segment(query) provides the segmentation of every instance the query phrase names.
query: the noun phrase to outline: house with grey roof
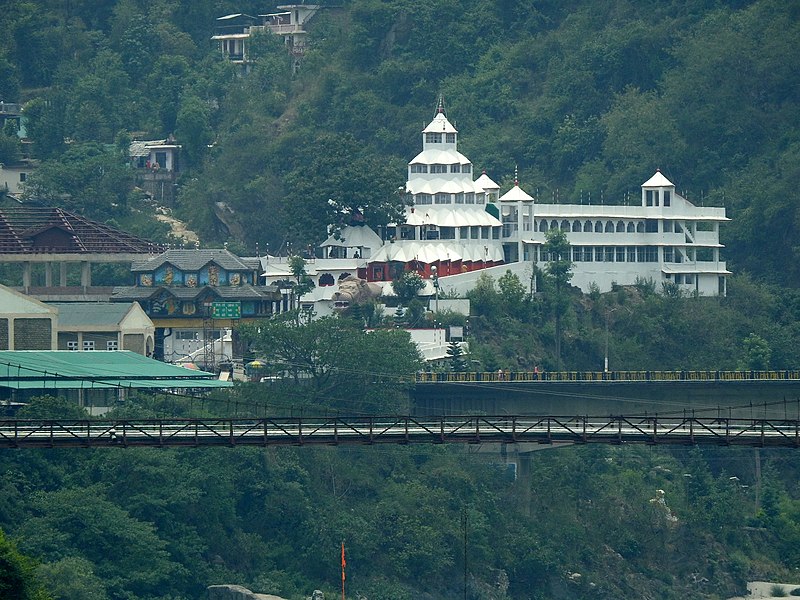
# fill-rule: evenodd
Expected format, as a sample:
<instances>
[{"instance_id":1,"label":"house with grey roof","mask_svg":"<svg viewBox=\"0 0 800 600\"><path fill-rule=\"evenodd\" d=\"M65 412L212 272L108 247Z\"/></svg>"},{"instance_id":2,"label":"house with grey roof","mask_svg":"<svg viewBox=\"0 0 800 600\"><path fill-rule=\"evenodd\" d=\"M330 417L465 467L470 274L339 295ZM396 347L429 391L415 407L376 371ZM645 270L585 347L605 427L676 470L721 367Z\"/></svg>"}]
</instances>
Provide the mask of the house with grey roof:
<instances>
[{"instance_id":1,"label":"house with grey roof","mask_svg":"<svg viewBox=\"0 0 800 600\"><path fill-rule=\"evenodd\" d=\"M127 350L148 356L154 352L155 327L152 321L136 301L127 303L95 302L52 303L48 305L58 310L57 350L89 351L96 350Z\"/></svg>"},{"instance_id":2,"label":"house with grey roof","mask_svg":"<svg viewBox=\"0 0 800 600\"><path fill-rule=\"evenodd\" d=\"M170 249L162 253L133 263L131 268L134 278L134 285L114 288L111 298L113 302L138 302L156 327L155 357L166 360L177 360L215 339L223 339L226 328L230 328L238 321L250 322L267 317L280 310L283 298L276 285L258 285L261 266L259 258L240 258L226 249ZM213 310L222 305L227 309L235 310L222 318Z\"/></svg>"}]
</instances>

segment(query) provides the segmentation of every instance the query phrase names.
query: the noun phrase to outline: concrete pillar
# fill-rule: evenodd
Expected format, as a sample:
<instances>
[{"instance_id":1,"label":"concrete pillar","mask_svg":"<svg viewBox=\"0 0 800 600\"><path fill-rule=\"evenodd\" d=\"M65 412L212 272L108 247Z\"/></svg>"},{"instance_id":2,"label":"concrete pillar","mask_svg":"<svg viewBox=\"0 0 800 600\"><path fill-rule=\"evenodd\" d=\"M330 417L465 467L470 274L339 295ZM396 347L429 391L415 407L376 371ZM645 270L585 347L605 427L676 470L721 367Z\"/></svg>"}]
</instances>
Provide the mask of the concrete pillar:
<instances>
[{"instance_id":1,"label":"concrete pillar","mask_svg":"<svg viewBox=\"0 0 800 600\"><path fill-rule=\"evenodd\" d=\"M81 264L81 287L87 287L91 286L91 263L87 261L83 261Z\"/></svg>"},{"instance_id":2,"label":"concrete pillar","mask_svg":"<svg viewBox=\"0 0 800 600\"><path fill-rule=\"evenodd\" d=\"M52 287L52 277L53 273L52 270L53 264L50 262L46 262L44 266L45 266L45 287Z\"/></svg>"},{"instance_id":3,"label":"concrete pillar","mask_svg":"<svg viewBox=\"0 0 800 600\"><path fill-rule=\"evenodd\" d=\"M15 341L14 337L15 323L15 317L8 317L8 350L15 350Z\"/></svg>"},{"instance_id":4,"label":"concrete pillar","mask_svg":"<svg viewBox=\"0 0 800 600\"><path fill-rule=\"evenodd\" d=\"M59 282L60 287L67 287L67 263L61 262L59 266L60 267L60 271L59 275L60 283Z\"/></svg>"},{"instance_id":5,"label":"concrete pillar","mask_svg":"<svg viewBox=\"0 0 800 600\"><path fill-rule=\"evenodd\" d=\"M23 262L23 286L27 294L31 286L32 272L32 267L30 261Z\"/></svg>"}]
</instances>

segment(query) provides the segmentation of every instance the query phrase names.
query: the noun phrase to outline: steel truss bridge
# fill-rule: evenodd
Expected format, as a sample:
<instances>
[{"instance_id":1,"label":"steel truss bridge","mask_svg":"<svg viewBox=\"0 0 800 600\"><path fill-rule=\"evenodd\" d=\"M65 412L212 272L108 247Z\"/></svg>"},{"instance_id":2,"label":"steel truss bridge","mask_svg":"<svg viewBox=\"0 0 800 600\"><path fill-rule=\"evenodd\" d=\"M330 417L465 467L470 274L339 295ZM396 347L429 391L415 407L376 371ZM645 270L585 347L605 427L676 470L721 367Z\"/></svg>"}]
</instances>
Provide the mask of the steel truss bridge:
<instances>
[{"instance_id":1,"label":"steel truss bridge","mask_svg":"<svg viewBox=\"0 0 800 600\"><path fill-rule=\"evenodd\" d=\"M185 447L286 446L400 444L513 444L530 443L546 445L568 443L703 445L800 448L800 420L669 417L508 416L504 415L424 418L404 416L232 419L76 420L0 420L0 448Z\"/></svg>"}]
</instances>

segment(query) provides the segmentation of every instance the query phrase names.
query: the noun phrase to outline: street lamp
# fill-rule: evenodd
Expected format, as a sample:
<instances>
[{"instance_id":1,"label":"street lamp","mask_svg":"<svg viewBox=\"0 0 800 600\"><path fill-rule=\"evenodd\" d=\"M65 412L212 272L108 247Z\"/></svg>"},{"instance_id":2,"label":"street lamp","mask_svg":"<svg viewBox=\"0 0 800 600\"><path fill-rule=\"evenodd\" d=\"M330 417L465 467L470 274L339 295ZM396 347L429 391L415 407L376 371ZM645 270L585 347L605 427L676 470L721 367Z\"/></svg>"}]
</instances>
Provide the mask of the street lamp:
<instances>
[{"instance_id":1,"label":"street lamp","mask_svg":"<svg viewBox=\"0 0 800 600\"><path fill-rule=\"evenodd\" d=\"M605 320L605 343L604 366L604 373L609 373L609 320L610 316L617 308L613 308L606 311Z\"/></svg>"},{"instance_id":2,"label":"street lamp","mask_svg":"<svg viewBox=\"0 0 800 600\"><path fill-rule=\"evenodd\" d=\"M438 314L439 310L438 299L439 301L439 285L438 270L436 266L432 264L431 269L431 278L435 291L435 313Z\"/></svg>"}]
</instances>

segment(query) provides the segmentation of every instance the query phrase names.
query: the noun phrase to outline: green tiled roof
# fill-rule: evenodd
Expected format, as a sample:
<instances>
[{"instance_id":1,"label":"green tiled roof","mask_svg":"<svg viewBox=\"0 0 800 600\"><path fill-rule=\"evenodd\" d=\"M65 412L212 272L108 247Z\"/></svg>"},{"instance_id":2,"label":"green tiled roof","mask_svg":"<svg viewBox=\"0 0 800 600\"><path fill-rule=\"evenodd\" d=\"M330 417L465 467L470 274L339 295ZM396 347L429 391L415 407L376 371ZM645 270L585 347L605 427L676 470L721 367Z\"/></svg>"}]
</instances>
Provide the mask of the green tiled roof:
<instances>
[{"instance_id":1,"label":"green tiled roof","mask_svg":"<svg viewBox=\"0 0 800 600\"><path fill-rule=\"evenodd\" d=\"M231 383L218 381L212 373L190 369L157 361L129 351L0 351L0 387L15 389L86 389L131 387L158 389L228 387Z\"/></svg>"}]
</instances>

